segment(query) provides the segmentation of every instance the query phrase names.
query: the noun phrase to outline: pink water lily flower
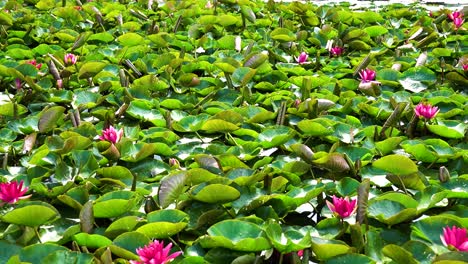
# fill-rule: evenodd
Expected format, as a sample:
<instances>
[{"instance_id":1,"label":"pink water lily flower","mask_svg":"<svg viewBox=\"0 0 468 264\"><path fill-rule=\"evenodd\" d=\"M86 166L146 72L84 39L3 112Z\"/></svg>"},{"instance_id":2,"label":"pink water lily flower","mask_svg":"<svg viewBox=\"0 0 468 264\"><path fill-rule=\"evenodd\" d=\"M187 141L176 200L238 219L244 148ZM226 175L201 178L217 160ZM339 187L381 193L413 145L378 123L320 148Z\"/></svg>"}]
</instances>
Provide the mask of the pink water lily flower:
<instances>
[{"instance_id":1,"label":"pink water lily flower","mask_svg":"<svg viewBox=\"0 0 468 264\"><path fill-rule=\"evenodd\" d=\"M367 68L362 70L359 73L360 79L361 77L361 82L370 82L375 81L376 76L376 72L373 70Z\"/></svg>"},{"instance_id":2,"label":"pink water lily flower","mask_svg":"<svg viewBox=\"0 0 468 264\"><path fill-rule=\"evenodd\" d=\"M299 64L303 64L307 62L308 56L309 55L305 52L302 52L296 60Z\"/></svg>"},{"instance_id":3,"label":"pink water lily flower","mask_svg":"<svg viewBox=\"0 0 468 264\"><path fill-rule=\"evenodd\" d=\"M154 240L147 245L143 248L138 248L136 251L141 261L137 261L131 260L130 263L133 264L165 264L170 262L181 254L182 254L182 251L178 251L173 253L169 255L172 245L170 242L165 248L163 241L159 242L158 240Z\"/></svg>"},{"instance_id":4,"label":"pink water lily flower","mask_svg":"<svg viewBox=\"0 0 468 264\"><path fill-rule=\"evenodd\" d=\"M466 228L461 228L454 226L453 225L451 229L448 225L447 227L443 228L443 234L440 235L440 238L443 244L450 249L455 249L459 251L467 251L468 253L468 241L467 232Z\"/></svg>"},{"instance_id":5,"label":"pink water lily flower","mask_svg":"<svg viewBox=\"0 0 468 264\"><path fill-rule=\"evenodd\" d=\"M114 144L120 141L120 140L123 136L123 132L124 133L122 128L118 131L112 126L111 126L101 132L103 133L102 134L99 138L101 140L105 140L110 142Z\"/></svg>"},{"instance_id":6,"label":"pink water lily flower","mask_svg":"<svg viewBox=\"0 0 468 264\"><path fill-rule=\"evenodd\" d=\"M42 66L42 63L36 63L38 62L34 59L27 62L27 63L32 65L36 67L36 69L40 70Z\"/></svg>"},{"instance_id":7,"label":"pink water lily flower","mask_svg":"<svg viewBox=\"0 0 468 264\"><path fill-rule=\"evenodd\" d=\"M462 67L464 71L468 71L468 64L463 64Z\"/></svg>"},{"instance_id":8,"label":"pink water lily flower","mask_svg":"<svg viewBox=\"0 0 468 264\"><path fill-rule=\"evenodd\" d=\"M330 50L329 51L331 56L341 56L344 51L344 48L342 47L337 46L330 48Z\"/></svg>"},{"instance_id":9,"label":"pink water lily flower","mask_svg":"<svg viewBox=\"0 0 468 264\"><path fill-rule=\"evenodd\" d=\"M457 30L463 25L464 21L465 20L460 17L456 17L458 18L454 18L453 22L456 30Z\"/></svg>"},{"instance_id":10,"label":"pink water lily flower","mask_svg":"<svg viewBox=\"0 0 468 264\"><path fill-rule=\"evenodd\" d=\"M68 53L64 55L64 60L65 64L69 65L73 65L76 64L77 60L77 56L73 54L69 53Z\"/></svg>"},{"instance_id":11,"label":"pink water lily flower","mask_svg":"<svg viewBox=\"0 0 468 264\"><path fill-rule=\"evenodd\" d=\"M426 119L431 119L435 117L439 111L438 107L432 105L428 103L424 103L420 102L415 108L415 112L416 116L425 118Z\"/></svg>"},{"instance_id":12,"label":"pink water lily flower","mask_svg":"<svg viewBox=\"0 0 468 264\"><path fill-rule=\"evenodd\" d=\"M462 13L458 11L455 11L447 15L448 16L450 20L454 21L457 18L462 18L463 16L463 14Z\"/></svg>"},{"instance_id":13,"label":"pink water lily flower","mask_svg":"<svg viewBox=\"0 0 468 264\"><path fill-rule=\"evenodd\" d=\"M328 207L333 213L335 215L341 218L346 218L350 216L356 211L357 207L356 205L357 201L358 200L354 199L350 201L349 197L346 196L345 198L339 198L334 195L332 197L332 203L327 200L326 203Z\"/></svg>"},{"instance_id":14,"label":"pink water lily flower","mask_svg":"<svg viewBox=\"0 0 468 264\"><path fill-rule=\"evenodd\" d=\"M13 204L20 200L21 199L26 199L32 196L31 195L23 196L28 190L28 186L23 189L23 180L21 180L19 184L15 181L7 183L0 183L0 206L2 206L7 203L9 204Z\"/></svg>"}]
</instances>

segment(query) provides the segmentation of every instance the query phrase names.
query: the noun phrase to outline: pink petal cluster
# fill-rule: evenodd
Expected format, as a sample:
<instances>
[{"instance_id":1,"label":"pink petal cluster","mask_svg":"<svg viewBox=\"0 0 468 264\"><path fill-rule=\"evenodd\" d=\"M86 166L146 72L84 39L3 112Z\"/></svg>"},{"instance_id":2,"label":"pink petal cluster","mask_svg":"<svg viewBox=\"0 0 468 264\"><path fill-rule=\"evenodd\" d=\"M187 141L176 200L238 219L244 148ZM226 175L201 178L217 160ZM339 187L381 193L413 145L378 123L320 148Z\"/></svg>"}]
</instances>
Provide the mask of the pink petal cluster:
<instances>
[{"instance_id":1,"label":"pink petal cluster","mask_svg":"<svg viewBox=\"0 0 468 264\"><path fill-rule=\"evenodd\" d=\"M17 180L12 182L6 183L0 183L0 205L3 205L7 203L9 204L13 204L17 202L18 200L22 199L26 199L30 197L32 195L22 196L28 191L28 187L23 188L23 181L22 181L18 184Z\"/></svg>"},{"instance_id":2,"label":"pink petal cluster","mask_svg":"<svg viewBox=\"0 0 468 264\"><path fill-rule=\"evenodd\" d=\"M36 67L36 69L40 70L42 66L42 63L36 63L38 62L34 59L27 62L27 63L32 65Z\"/></svg>"},{"instance_id":3,"label":"pink petal cluster","mask_svg":"<svg viewBox=\"0 0 468 264\"><path fill-rule=\"evenodd\" d=\"M131 264L165 264L170 262L181 254L182 254L182 251L175 252L170 255L169 254L173 243L169 243L165 248L162 241L155 240L150 243L143 248L138 248L136 251L139 256L141 261L130 261Z\"/></svg>"},{"instance_id":4,"label":"pink petal cluster","mask_svg":"<svg viewBox=\"0 0 468 264\"><path fill-rule=\"evenodd\" d=\"M451 229L448 225L447 227L443 228L443 234L440 235L441 240L444 245L450 249L450 248L454 248L458 250L459 251L467 251L468 253L468 241L467 232L466 228L461 228L454 226L453 225Z\"/></svg>"},{"instance_id":5,"label":"pink petal cluster","mask_svg":"<svg viewBox=\"0 0 468 264\"><path fill-rule=\"evenodd\" d=\"M425 118L426 119L431 119L435 117L439 111L438 107L434 106L434 107L427 103L422 103L421 101L415 108L415 112L416 116Z\"/></svg>"},{"instance_id":6,"label":"pink petal cluster","mask_svg":"<svg viewBox=\"0 0 468 264\"><path fill-rule=\"evenodd\" d=\"M346 218L350 216L356 211L357 207L356 205L357 201L358 200L354 199L350 201L349 197L346 196L345 198L339 198L334 195L332 197L333 204L327 200L326 202L329 209L336 215L341 218Z\"/></svg>"},{"instance_id":7,"label":"pink petal cluster","mask_svg":"<svg viewBox=\"0 0 468 264\"><path fill-rule=\"evenodd\" d=\"M64 55L64 60L65 64L70 65L74 65L77 61L77 56L71 53L68 53Z\"/></svg>"},{"instance_id":8,"label":"pink petal cluster","mask_svg":"<svg viewBox=\"0 0 468 264\"><path fill-rule=\"evenodd\" d=\"M464 21L463 17L463 13L462 13L458 11L455 11L450 14L448 14L448 17L453 21L454 25L457 30L463 25Z\"/></svg>"},{"instance_id":9,"label":"pink petal cluster","mask_svg":"<svg viewBox=\"0 0 468 264\"><path fill-rule=\"evenodd\" d=\"M463 16L463 14L462 13L458 11L455 11L449 14L448 15L449 19L453 21L457 18L462 18Z\"/></svg>"},{"instance_id":10,"label":"pink petal cluster","mask_svg":"<svg viewBox=\"0 0 468 264\"><path fill-rule=\"evenodd\" d=\"M101 132L103 133L102 134L99 138L101 140L105 140L110 142L114 144L120 141L120 140L123 136L123 132L124 133L122 128L118 131L112 126L111 126Z\"/></svg>"},{"instance_id":11,"label":"pink petal cluster","mask_svg":"<svg viewBox=\"0 0 468 264\"><path fill-rule=\"evenodd\" d=\"M360 79L361 77L361 82L368 82L375 81L376 76L376 72L373 70L367 68L362 70L359 73Z\"/></svg>"},{"instance_id":12,"label":"pink petal cluster","mask_svg":"<svg viewBox=\"0 0 468 264\"><path fill-rule=\"evenodd\" d=\"M308 56L309 55L305 52L302 52L297 59L297 61L299 64L303 64L307 62Z\"/></svg>"},{"instance_id":13,"label":"pink petal cluster","mask_svg":"<svg viewBox=\"0 0 468 264\"><path fill-rule=\"evenodd\" d=\"M463 64L462 67L464 71L468 71L468 64Z\"/></svg>"},{"instance_id":14,"label":"pink petal cluster","mask_svg":"<svg viewBox=\"0 0 468 264\"><path fill-rule=\"evenodd\" d=\"M331 56L341 56L343 54L344 50L344 48L343 47L335 46L336 47L331 47L329 51Z\"/></svg>"}]
</instances>

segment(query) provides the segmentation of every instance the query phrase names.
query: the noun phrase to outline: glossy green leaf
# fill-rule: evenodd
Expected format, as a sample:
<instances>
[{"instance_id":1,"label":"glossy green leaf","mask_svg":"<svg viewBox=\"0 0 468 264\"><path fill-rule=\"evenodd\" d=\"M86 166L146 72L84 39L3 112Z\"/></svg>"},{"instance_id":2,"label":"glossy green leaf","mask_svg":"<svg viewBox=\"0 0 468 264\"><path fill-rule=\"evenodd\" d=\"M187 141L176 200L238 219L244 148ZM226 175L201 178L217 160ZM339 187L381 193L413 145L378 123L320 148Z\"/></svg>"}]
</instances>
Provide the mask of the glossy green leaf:
<instances>
[{"instance_id":1,"label":"glossy green leaf","mask_svg":"<svg viewBox=\"0 0 468 264\"><path fill-rule=\"evenodd\" d=\"M38 202L29 202L23 204L19 207L5 214L1 217L2 221L13 224L35 227L51 222L55 220L60 216L58 211L52 206L46 203Z\"/></svg>"},{"instance_id":2,"label":"glossy green leaf","mask_svg":"<svg viewBox=\"0 0 468 264\"><path fill-rule=\"evenodd\" d=\"M347 253L349 253L350 249L350 247L343 242L338 240L327 240L315 237L312 237L312 244L311 248L314 253L315 255L316 253L317 258L321 260L327 260L333 257Z\"/></svg>"},{"instance_id":3,"label":"glossy green leaf","mask_svg":"<svg viewBox=\"0 0 468 264\"><path fill-rule=\"evenodd\" d=\"M372 165L377 168L384 170L397 175L406 175L418 172L418 168L412 160L405 156L397 154L391 154L393 155L388 155L381 158L375 161Z\"/></svg>"},{"instance_id":4,"label":"glossy green leaf","mask_svg":"<svg viewBox=\"0 0 468 264\"><path fill-rule=\"evenodd\" d=\"M219 184L211 184L205 186L201 185L192 191L192 195L195 200L208 203L226 203L238 199L240 195L239 191L231 186Z\"/></svg>"},{"instance_id":5,"label":"glossy green leaf","mask_svg":"<svg viewBox=\"0 0 468 264\"><path fill-rule=\"evenodd\" d=\"M101 71L102 71L107 64L103 62L87 62L82 65L81 66L78 73L78 77L81 78L88 78L93 77Z\"/></svg>"},{"instance_id":6,"label":"glossy green leaf","mask_svg":"<svg viewBox=\"0 0 468 264\"><path fill-rule=\"evenodd\" d=\"M182 194L185 184L187 177L187 173L181 172L166 177L161 180L161 184L158 195L159 197L159 203L162 208L166 208L171 204L177 201L179 196Z\"/></svg>"},{"instance_id":7,"label":"glossy green leaf","mask_svg":"<svg viewBox=\"0 0 468 264\"><path fill-rule=\"evenodd\" d=\"M176 223L170 222L154 222L143 225L136 230L136 232L139 232L151 238L159 239L166 238L170 237L182 231L187 225L187 223L183 222Z\"/></svg>"},{"instance_id":8,"label":"glossy green leaf","mask_svg":"<svg viewBox=\"0 0 468 264\"><path fill-rule=\"evenodd\" d=\"M73 236L73 240L79 244L77 245L84 246L85 246L89 248L95 248L104 247L109 245L113 243L111 240L101 235L95 234L80 233Z\"/></svg>"},{"instance_id":9,"label":"glossy green leaf","mask_svg":"<svg viewBox=\"0 0 468 264\"><path fill-rule=\"evenodd\" d=\"M262 229L257 225L253 223L237 220L225 220L212 225L207 231L208 235L203 236L198 239L199 243L204 247L208 248L219 247L227 248L235 250L256 252L271 248L271 246Z\"/></svg>"},{"instance_id":10,"label":"glossy green leaf","mask_svg":"<svg viewBox=\"0 0 468 264\"><path fill-rule=\"evenodd\" d=\"M50 131L57 126L58 121L63 118L63 114L65 110L65 108L60 106L54 106L42 112L38 124L39 131L45 133L43 132L48 132Z\"/></svg>"},{"instance_id":11,"label":"glossy green leaf","mask_svg":"<svg viewBox=\"0 0 468 264\"><path fill-rule=\"evenodd\" d=\"M119 42L124 46L134 46L138 45L143 44L144 40L144 38L138 34L137 33L129 32L130 33L126 33L118 37L117 40Z\"/></svg>"}]
</instances>

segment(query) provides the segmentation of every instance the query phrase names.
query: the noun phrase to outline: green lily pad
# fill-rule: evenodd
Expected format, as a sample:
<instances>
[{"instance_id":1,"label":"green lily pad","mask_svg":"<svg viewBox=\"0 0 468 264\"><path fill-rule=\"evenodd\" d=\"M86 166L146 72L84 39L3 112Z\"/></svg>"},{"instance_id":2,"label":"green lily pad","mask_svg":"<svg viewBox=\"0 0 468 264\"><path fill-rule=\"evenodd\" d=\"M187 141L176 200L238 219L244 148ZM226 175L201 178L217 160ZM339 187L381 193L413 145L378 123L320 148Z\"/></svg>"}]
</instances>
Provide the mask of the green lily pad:
<instances>
[{"instance_id":1,"label":"green lily pad","mask_svg":"<svg viewBox=\"0 0 468 264\"><path fill-rule=\"evenodd\" d=\"M8 212L1 217L2 221L13 224L35 227L51 222L55 220L60 217L59 212L52 206L44 202L27 202Z\"/></svg>"},{"instance_id":2,"label":"green lily pad","mask_svg":"<svg viewBox=\"0 0 468 264\"><path fill-rule=\"evenodd\" d=\"M151 223L145 224L140 227L136 230L136 232L140 232L148 237L157 239L161 239L170 237L184 230L188 223L184 222L180 222L176 223L170 222L153 222Z\"/></svg>"},{"instance_id":3,"label":"green lily pad","mask_svg":"<svg viewBox=\"0 0 468 264\"><path fill-rule=\"evenodd\" d=\"M197 241L205 248L221 247L241 251L257 252L263 250L270 249L271 246L263 230L257 224L239 220L225 220L212 225L207 231L208 235L202 236Z\"/></svg>"},{"instance_id":4,"label":"green lily pad","mask_svg":"<svg viewBox=\"0 0 468 264\"><path fill-rule=\"evenodd\" d=\"M418 172L418 167L412 160L405 156L397 154L391 154L393 155L388 155L381 158L375 161L372 165L377 168L384 170L396 175L406 175Z\"/></svg>"},{"instance_id":5,"label":"green lily pad","mask_svg":"<svg viewBox=\"0 0 468 264\"><path fill-rule=\"evenodd\" d=\"M201 184L192 191L192 195L193 199L203 202L210 203L225 203L233 201L240 197L240 192L236 189L230 186L221 184L211 184L207 185Z\"/></svg>"},{"instance_id":6,"label":"green lily pad","mask_svg":"<svg viewBox=\"0 0 468 264\"><path fill-rule=\"evenodd\" d=\"M314 253L317 257L318 259L323 260L327 260L339 255L350 253L351 248L345 243L339 240L328 240L315 237L312 237L312 243L311 248Z\"/></svg>"},{"instance_id":7,"label":"green lily pad","mask_svg":"<svg viewBox=\"0 0 468 264\"><path fill-rule=\"evenodd\" d=\"M463 138L466 132L467 126L461 122L456 121L452 120L443 120L445 121L440 121L435 125L430 125L432 124L427 125L428 130L437 135L448 138L455 138L453 139Z\"/></svg>"},{"instance_id":8,"label":"green lily pad","mask_svg":"<svg viewBox=\"0 0 468 264\"><path fill-rule=\"evenodd\" d=\"M106 237L101 235L95 234L80 233L73 236L73 240L79 245L81 246L85 246L89 248L98 248L107 246L113 243L112 242L112 241Z\"/></svg>"},{"instance_id":9,"label":"green lily pad","mask_svg":"<svg viewBox=\"0 0 468 264\"><path fill-rule=\"evenodd\" d=\"M274 248L283 253L295 252L302 249L310 247L311 243L311 240L308 228L297 229L292 227L288 227L283 231L281 227L278 223L269 222L267 227L265 231L272 244Z\"/></svg>"}]
</instances>

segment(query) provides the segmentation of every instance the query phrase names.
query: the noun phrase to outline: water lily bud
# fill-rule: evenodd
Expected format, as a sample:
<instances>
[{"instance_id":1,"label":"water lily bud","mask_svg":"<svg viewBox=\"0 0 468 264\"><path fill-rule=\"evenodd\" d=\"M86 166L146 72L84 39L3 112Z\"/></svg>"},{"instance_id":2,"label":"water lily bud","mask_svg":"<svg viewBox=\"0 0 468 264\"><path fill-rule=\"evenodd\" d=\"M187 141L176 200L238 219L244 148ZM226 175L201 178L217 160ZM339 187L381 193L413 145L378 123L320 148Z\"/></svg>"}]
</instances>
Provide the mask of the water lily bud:
<instances>
[{"instance_id":1,"label":"water lily bud","mask_svg":"<svg viewBox=\"0 0 468 264\"><path fill-rule=\"evenodd\" d=\"M309 55L305 52L302 52L296 60L299 64L303 64L307 62L308 56Z\"/></svg>"},{"instance_id":2,"label":"water lily bud","mask_svg":"<svg viewBox=\"0 0 468 264\"><path fill-rule=\"evenodd\" d=\"M171 168L178 169L180 168L180 163L177 159L173 158L170 158L169 160L169 164Z\"/></svg>"},{"instance_id":3,"label":"water lily bud","mask_svg":"<svg viewBox=\"0 0 468 264\"><path fill-rule=\"evenodd\" d=\"M449 181L450 177L450 174L448 170L445 166L441 166L439 169L439 179L441 183L445 183L445 182Z\"/></svg>"},{"instance_id":4,"label":"water lily bud","mask_svg":"<svg viewBox=\"0 0 468 264\"><path fill-rule=\"evenodd\" d=\"M17 90L21 90L22 88L22 84L21 79L17 78L15 80L15 87Z\"/></svg>"},{"instance_id":5,"label":"water lily bud","mask_svg":"<svg viewBox=\"0 0 468 264\"><path fill-rule=\"evenodd\" d=\"M400 63L396 63L392 65L391 69L396 71L400 71L402 66Z\"/></svg>"},{"instance_id":6,"label":"water lily bud","mask_svg":"<svg viewBox=\"0 0 468 264\"><path fill-rule=\"evenodd\" d=\"M236 36L235 39L235 51L236 49L239 53L242 49L242 41L240 36Z\"/></svg>"},{"instance_id":7,"label":"water lily bud","mask_svg":"<svg viewBox=\"0 0 468 264\"><path fill-rule=\"evenodd\" d=\"M159 209L159 208L152 196L147 196L145 200L145 202L144 209L146 214L150 213L151 212Z\"/></svg>"},{"instance_id":8,"label":"water lily bud","mask_svg":"<svg viewBox=\"0 0 468 264\"><path fill-rule=\"evenodd\" d=\"M301 100L300 99L296 99L294 102L294 107L298 108L301 102Z\"/></svg>"},{"instance_id":9,"label":"water lily bud","mask_svg":"<svg viewBox=\"0 0 468 264\"><path fill-rule=\"evenodd\" d=\"M61 79L59 79L55 82L57 83L57 87L58 89L62 89L63 87L63 80Z\"/></svg>"},{"instance_id":10,"label":"water lily bud","mask_svg":"<svg viewBox=\"0 0 468 264\"><path fill-rule=\"evenodd\" d=\"M416 67L421 66L422 66L426 63L428 55L427 56L427 52L422 52L424 53L421 53L417 60L415 65Z\"/></svg>"}]
</instances>

